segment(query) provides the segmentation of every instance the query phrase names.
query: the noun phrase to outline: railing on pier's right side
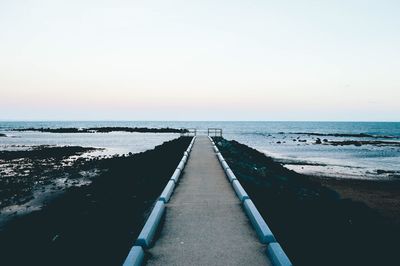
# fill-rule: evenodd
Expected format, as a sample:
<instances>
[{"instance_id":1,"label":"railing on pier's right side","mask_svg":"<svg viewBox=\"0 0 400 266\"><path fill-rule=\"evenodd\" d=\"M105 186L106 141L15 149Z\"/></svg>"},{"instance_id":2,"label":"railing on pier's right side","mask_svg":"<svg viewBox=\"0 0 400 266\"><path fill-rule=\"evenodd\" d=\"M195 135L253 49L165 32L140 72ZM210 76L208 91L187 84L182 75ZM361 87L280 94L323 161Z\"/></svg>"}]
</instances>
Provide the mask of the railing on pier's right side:
<instances>
[{"instance_id":1,"label":"railing on pier's right side","mask_svg":"<svg viewBox=\"0 0 400 266\"><path fill-rule=\"evenodd\" d=\"M293 266L290 260L278 242L262 216L261 215L245 190L237 179L235 175L225 160L211 137L209 135L209 138L212 144L213 148L220 163L225 172L227 177L239 199L241 202L245 212L248 216L258 236L261 243L267 245L267 255L270 259L273 266Z\"/></svg>"}]
</instances>

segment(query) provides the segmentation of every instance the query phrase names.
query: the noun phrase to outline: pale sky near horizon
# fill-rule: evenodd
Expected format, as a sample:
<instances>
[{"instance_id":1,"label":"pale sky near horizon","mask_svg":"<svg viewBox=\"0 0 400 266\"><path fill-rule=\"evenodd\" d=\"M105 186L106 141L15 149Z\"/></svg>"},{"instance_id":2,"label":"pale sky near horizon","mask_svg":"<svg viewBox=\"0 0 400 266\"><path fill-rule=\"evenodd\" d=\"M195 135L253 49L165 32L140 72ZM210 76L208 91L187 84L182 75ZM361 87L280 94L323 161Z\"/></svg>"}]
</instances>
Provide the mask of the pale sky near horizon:
<instances>
[{"instance_id":1,"label":"pale sky near horizon","mask_svg":"<svg viewBox=\"0 0 400 266\"><path fill-rule=\"evenodd\" d=\"M256 1L221 0L185 1L84 0L78 1L38 0L12 1L0 0L0 120L320 120L400 121L400 1L337 0L325 1L268 0Z\"/></svg>"}]
</instances>

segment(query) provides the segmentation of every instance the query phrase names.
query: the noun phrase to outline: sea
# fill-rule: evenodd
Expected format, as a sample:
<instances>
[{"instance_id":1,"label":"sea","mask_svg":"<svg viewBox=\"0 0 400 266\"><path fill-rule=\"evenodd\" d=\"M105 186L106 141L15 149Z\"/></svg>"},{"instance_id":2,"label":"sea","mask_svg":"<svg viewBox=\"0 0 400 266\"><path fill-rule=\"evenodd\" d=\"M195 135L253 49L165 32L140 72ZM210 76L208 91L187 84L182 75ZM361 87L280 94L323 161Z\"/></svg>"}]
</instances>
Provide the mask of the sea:
<instances>
[{"instance_id":1,"label":"sea","mask_svg":"<svg viewBox=\"0 0 400 266\"><path fill-rule=\"evenodd\" d=\"M28 131L18 132L13 129L28 128L49 128L72 127L76 128L99 127L109 127L190 128L197 129L197 134L207 134L207 128L220 128L224 138L238 141L270 156L291 170L301 173L331 178L345 178L381 180L394 179L400 180L400 122L304 122L232 121L83 121L25 121L5 121L0 123L0 132L8 136L0 138L0 150L16 150L27 149L39 145L69 145L102 148L89 156L107 156L141 152L151 149L162 143L179 137L179 134L161 133L134 133L122 132L100 133L48 133ZM357 141L360 145L339 145L346 141ZM336 141L338 145L332 145Z\"/></svg>"}]
</instances>

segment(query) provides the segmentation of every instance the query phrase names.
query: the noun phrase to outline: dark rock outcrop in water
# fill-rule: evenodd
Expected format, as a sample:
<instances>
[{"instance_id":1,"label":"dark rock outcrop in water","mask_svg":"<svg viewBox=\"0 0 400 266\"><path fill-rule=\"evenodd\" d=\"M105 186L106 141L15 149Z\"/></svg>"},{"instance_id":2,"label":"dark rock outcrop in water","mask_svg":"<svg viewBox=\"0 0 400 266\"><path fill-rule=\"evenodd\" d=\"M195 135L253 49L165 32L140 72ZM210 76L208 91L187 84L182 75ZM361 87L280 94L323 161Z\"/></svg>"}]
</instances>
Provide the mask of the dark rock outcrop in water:
<instances>
[{"instance_id":1,"label":"dark rock outcrop in water","mask_svg":"<svg viewBox=\"0 0 400 266\"><path fill-rule=\"evenodd\" d=\"M165 128L150 128L128 127L95 127L91 128L26 128L12 129L15 131L33 131L53 133L101 133L118 132L116 131L123 132L127 132L150 133L185 133L189 132L185 129Z\"/></svg>"},{"instance_id":2,"label":"dark rock outcrop in water","mask_svg":"<svg viewBox=\"0 0 400 266\"><path fill-rule=\"evenodd\" d=\"M319 183L306 176L287 169L272 159L257 151L235 141L229 141L219 138L214 139L224 157L268 224L294 265L395 265L399 260L397 248L400 231L398 226L387 224L384 219L364 204L345 199L341 199L335 191L324 187Z\"/></svg>"},{"instance_id":3,"label":"dark rock outcrop in water","mask_svg":"<svg viewBox=\"0 0 400 266\"><path fill-rule=\"evenodd\" d=\"M0 133L0 137L7 137L7 135L2 133Z\"/></svg>"},{"instance_id":4,"label":"dark rock outcrop in water","mask_svg":"<svg viewBox=\"0 0 400 266\"><path fill-rule=\"evenodd\" d=\"M92 163L92 167L105 170L91 184L85 187L74 187L69 189L62 195L41 210L16 219L10 222L0 230L1 265L121 265L138 235L148 215L152 205L161 193L178 164L183 154L190 142L191 138L181 137L158 146L152 150L130 156L98 160Z\"/></svg>"},{"instance_id":5,"label":"dark rock outcrop in water","mask_svg":"<svg viewBox=\"0 0 400 266\"><path fill-rule=\"evenodd\" d=\"M328 144L335 146L344 146L349 145L360 146L365 145L384 146L395 146L400 147L400 142L392 141L381 141L377 140L373 141L368 141L350 140L347 140L343 141L329 141L325 143Z\"/></svg>"},{"instance_id":6,"label":"dark rock outcrop in water","mask_svg":"<svg viewBox=\"0 0 400 266\"><path fill-rule=\"evenodd\" d=\"M331 136L334 137L347 137L366 138L376 138L391 139L395 139L400 138L395 136L379 135L374 135L363 133L356 134L346 133L325 133L305 132L293 132L287 133L283 132L279 132L279 134L293 134L302 135L327 137Z\"/></svg>"},{"instance_id":7,"label":"dark rock outcrop in water","mask_svg":"<svg viewBox=\"0 0 400 266\"><path fill-rule=\"evenodd\" d=\"M87 147L73 146L37 146L30 150L14 151L0 151L0 160L6 160L4 161L12 160L20 158L40 159L49 158L54 158L58 159L67 157L75 155L80 155L84 153L96 150L96 148Z\"/></svg>"},{"instance_id":8,"label":"dark rock outcrop in water","mask_svg":"<svg viewBox=\"0 0 400 266\"><path fill-rule=\"evenodd\" d=\"M396 178L400 178L400 171L388 170L377 169L376 172L379 175L386 175L390 177Z\"/></svg>"}]
</instances>

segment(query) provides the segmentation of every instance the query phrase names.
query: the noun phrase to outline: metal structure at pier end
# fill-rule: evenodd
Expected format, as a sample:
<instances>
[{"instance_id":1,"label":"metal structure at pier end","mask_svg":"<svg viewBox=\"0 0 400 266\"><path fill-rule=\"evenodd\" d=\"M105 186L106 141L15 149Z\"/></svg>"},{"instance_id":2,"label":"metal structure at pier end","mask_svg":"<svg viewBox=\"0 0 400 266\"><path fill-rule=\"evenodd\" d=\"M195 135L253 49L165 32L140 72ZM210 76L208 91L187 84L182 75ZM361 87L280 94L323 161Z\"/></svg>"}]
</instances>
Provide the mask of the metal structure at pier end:
<instances>
[{"instance_id":1,"label":"metal structure at pier end","mask_svg":"<svg viewBox=\"0 0 400 266\"><path fill-rule=\"evenodd\" d=\"M223 130L220 128L208 128L208 130L207 135L213 137L222 137Z\"/></svg>"}]
</instances>

